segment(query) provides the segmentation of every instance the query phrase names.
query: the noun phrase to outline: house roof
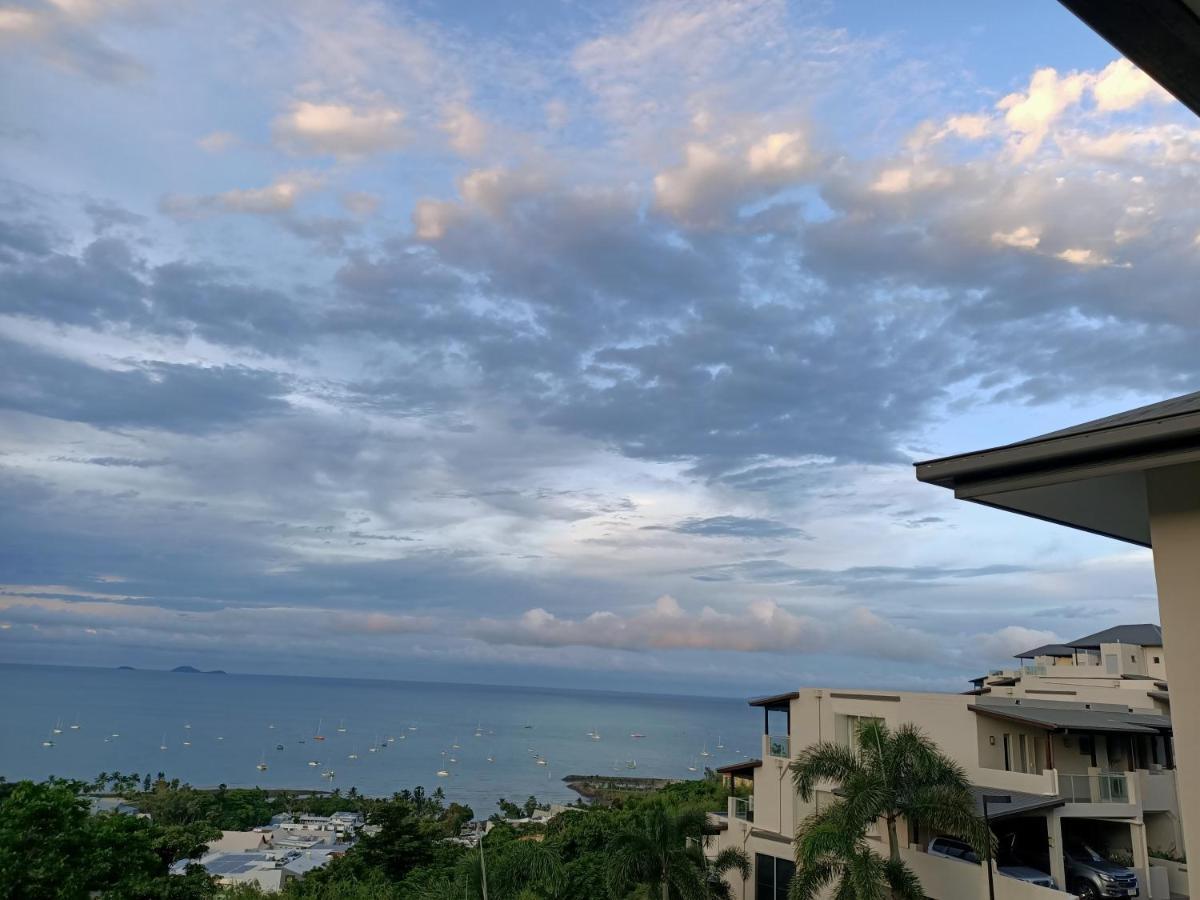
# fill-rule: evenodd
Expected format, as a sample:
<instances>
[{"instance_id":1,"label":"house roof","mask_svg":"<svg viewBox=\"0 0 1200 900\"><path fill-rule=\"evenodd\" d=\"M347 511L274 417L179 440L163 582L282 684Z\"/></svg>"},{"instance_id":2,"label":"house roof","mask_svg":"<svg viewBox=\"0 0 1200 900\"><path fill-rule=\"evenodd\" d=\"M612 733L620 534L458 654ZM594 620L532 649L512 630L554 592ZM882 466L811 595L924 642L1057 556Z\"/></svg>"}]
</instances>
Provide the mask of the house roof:
<instances>
[{"instance_id":1,"label":"house roof","mask_svg":"<svg viewBox=\"0 0 1200 900\"><path fill-rule=\"evenodd\" d=\"M1163 646L1161 626L1156 624L1134 624L1117 626L1092 634L1071 642L1066 646L1070 648L1089 649L1099 648L1103 643L1119 643L1143 646Z\"/></svg>"},{"instance_id":2,"label":"house roof","mask_svg":"<svg viewBox=\"0 0 1200 900\"><path fill-rule=\"evenodd\" d=\"M791 700L797 699L800 696L798 691L791 692L749 699L748 704L752 706L764 707L769 709L784 710L789 708Z\"/></svg>"},{"instance_id":3,"label":"house roof","mask_svg":"<svg viewBox=\"0 0 1200 900\"><path fill-rule=\"evenodd\" d=\"M1069 658L1074 657L1075 653L1073 646L1061 644L1046 644L1019 654L1015 654L1015 658L1020 659L1034 658L1040 656L1065 657Z\"/></svg>"},{"instance_id":4,"label":"house roof","mask_svg":"<svg viewBox=\"0 0 1200 900\"><path fill-rule=\"evenodd\" d=\"M1146 546L1151 546L1145 473L1150 468L1200 460L1200 391L1003 446L916 463L916 474L919 481L953 489L955 497ZM1099 6L1109 5L1107 0L1097 0Z\"/></svg>"},{"instance_id":5,"label":"house roof","mask_svg":"<svg viewBox=\"0 0 1200 900\"><path fill-rule=\"evenodd\" d=\"M1063 5L1194 112L1200 115L1200 3L1195 0L1139 0L1135 3L1124 0L1059 0Z\"/></svg>"},{"instance_id":6,"label":"house roof","mask_svg":"<svg viewBox=\"0 0 1200 900\"><path fill-rule=\"evenodd\" d=\"M1033 794L972 784L971 791L974 796L977 815L983 815L983 804L982 799L985 794L991 796L999 795L1010 797L1010 803L996 804L989 802L988 811L989 819L999 819L1023 814L1036 810L1056 807L1065 805L1065 799L1056 795Z\"/></svg>"},{"instance_id":7,"label":"house roof","mask_svg":"<svg viewBox=\"0 0 1200 900\"><path fill-rule=\"evenodd\" d=\"M1073 706L1028 706L1012 704L998 704L976 703L970 707L974 713L992 718L1016 722L1049 731L1070 731L1155 734L1161 731L1171 731L1170 717L1150 713L1133 713L1091 708L1081 708Z\"/></svg>"},{"instance_id":8,"label":"house roof","mask_svg":"<svg viewBox=\"0 0 1200 900\"><path fill-rule=\"evenodd\" d=\"M714 769L716 773L726 775L733 775L752 774L753 770L762 766L762 760L757 758L745 760Z\"/></svg>"}]
</instances>

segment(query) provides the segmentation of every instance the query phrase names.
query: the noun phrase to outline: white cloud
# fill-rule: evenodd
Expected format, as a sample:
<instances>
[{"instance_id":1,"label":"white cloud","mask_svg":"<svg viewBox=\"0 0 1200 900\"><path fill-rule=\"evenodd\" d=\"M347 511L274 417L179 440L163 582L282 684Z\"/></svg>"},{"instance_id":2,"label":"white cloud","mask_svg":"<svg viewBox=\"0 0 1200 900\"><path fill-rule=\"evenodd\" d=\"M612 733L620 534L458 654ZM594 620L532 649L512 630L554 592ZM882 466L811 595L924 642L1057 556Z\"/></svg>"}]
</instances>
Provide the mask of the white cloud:
<instances>
[{"instance_id":1,"label":"white cloud","mask_svg":"<svg viewBox=\"0 0 1200 900\"><path fill-rule=\"evenodd\" d=\"M322 178L311 173L299 172L279 177L269 185L258 188L236 189L212 195L189 196L183 195L168 195L159 202L160 210L170 216L181 219L212 213L235 213L257 215L275 215L292 211L300 197L322 185Z\"/></svg>"},{"instance_id":2,"label":"white cloud","mask_svg":"<svg viewBox=\"0 0 1200 900\"><path fill-rule=\"evenodd\" d=\"M1008 232L994 231L991 237L993 242L1000 245L1023 249L1036 249L1040 242L1040 235L1038 231L1030 226L1020 226Z\"/></svg>"},{"instance_id":3,"label":"white cloud","mask_svg":"<svg viewBox=\"0 0 1200 900\"><path fill-rule=\"evenodd\" d=\"M1128 109L1139 104L1148 99L1160 103L1170 102L1172 98L1169 94L1148 76L1125 58L1120 58L1107 65L1096 77L1091 89L1098 109L1102 111L1116 111Z\"/></svg>"},{"instance_id":4,"label":"white cloud","mask_svg":"<svg viewBox=\"0 0 1200 900\"><path fill-rule=\"evenodd\" d=\"M1027 91L1011 93L998 102L997 108L1005 112L1005 122L1013 134L1010 144L1015 158L1019 161L1026 159L1038 150L1053 125L1068 108L1077 104L1094 77L1087 73L1072 73L1062 78L1053 67L1038 69L1032 76Z\"/></svg>"},{"instance_id":5,"label":"white cloud","mask_svg":"<svg viewBox=\"0 0 1200 900\"><path fill-rule=\"evenodd\" d=\"M987 661L1001 661L1010 660L1016 654L1046 644L1059 642L1060 638L1054 632L1029 628L1021 626L1008 626L992 632L975 635L974 644Z\"/></svg>"},{"instance_id":6,"label":"white cloud","mask_svg":"<svg viewBox=\"0 0 1200 900\"><path fill-rule=\"evenodd\" d=\"M1099 252L1086 248L1069 248L1056 253L1055 257L1063 261L1079 266L1100 266L1113 264L1113 260Z\"/></svg>"},{"instance_id":7,"label":"white cloud","mask_svg":"<svg viewBox=\"0 0 1200 900\"><path fill-rule=\"evenodd\" d=\"M478 156L483 150L486 142L488 130L486 125L480 117L467 108L459 106L451 110L442 122L442 129L448 134L450 146L462 156Z\"/></svg>"},{"instance_id":8,"label":"white cloud","mask_svg":"<svg viewBox=\"0 0 1200 900\"><path fill-rule=\"evenodd\" d=\"M401 126L405 113L397 107L385 106L359 109L345 104L296 101L288 112L277 117L273 124L273 133L277 142L290 151L301 154L331 155L342 158L353 158L397 149L405 141Z\"/></svg>"},{"instance_id":9,"label":"white cloud","mask_svg":"<svg viewBox=\"0 0 1200 900\"><path fill-rule=\"evenodd\" d=\"M215 131L203 137L196 142L200 148L210 153L218 153L223 151L234 145L237 141L237 137L233 133L225 131Z\"/></svg>"},{"instance_id":10,"label":"white cloud","mask_svg":"<svg viewBox=\"0 0 1200 900\"><path fill-rule=\"evenodd\" d=\"M893 659L926 659L934 650L934 642L925 634L890 623L864 607L854 607L839 616L796 614L772 600L751 600L736 612L721 612L707 605L698 612L689 612L674 598L664 594L652 606L626 616L600 610L580 619L561 618L541 608L530 609L517 620L480 619L467 632L487 642L537 646L587 646L629 650L703 650L749 652L792 652L882 656Z\"/></svg>"},{"instance_id":11,"label":"white cloud","mask_svg":"<svg viewBox=\"0 0 1200 900\"><path fill-rule=\"evenodd\" d=\"M382 201L378 195L364 191L349 191L342 194L340 200L344 208L356 216L365 218L373 215L379 208Z\"/></svg>"}]
</instances>

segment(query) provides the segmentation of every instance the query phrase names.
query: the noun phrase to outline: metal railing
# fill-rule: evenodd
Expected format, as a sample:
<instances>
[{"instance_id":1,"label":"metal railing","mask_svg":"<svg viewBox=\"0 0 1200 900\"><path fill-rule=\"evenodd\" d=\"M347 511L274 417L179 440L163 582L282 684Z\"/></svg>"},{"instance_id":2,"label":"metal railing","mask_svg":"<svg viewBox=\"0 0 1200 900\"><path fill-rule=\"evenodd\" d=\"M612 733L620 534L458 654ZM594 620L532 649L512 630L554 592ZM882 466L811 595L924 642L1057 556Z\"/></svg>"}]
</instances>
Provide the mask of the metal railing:
<instances>
[{"instance_id":1,"label":"metal railing","mask_svg":"<svg viewBox=\"0 0 1200 900\"><path fill-rule=\"evenodd\" d=\"M733 798L733 811L734 817L752 823L754 819L753 798Z\"/></svg>"},{"instance_id":2,"label":"metal railing","mask_svg":"<svg viewBox=\"0 0 1200 900\"><path fill-rule=\"evenodd\" d=\"M1060 795L1071 802L1112 803L1130 803L1130 793L1127 776L1123 774L1063 774L1058 775Z\"/></svg>"},{"instance_id":3,"label":"metal railing","mask_svg":"<svg viewBox=\"0 0 1200 900\"><path fill-rule=\"evenodd\" d=\"M788 736L781 736L767 735L767 754L772 757L781 758L790 758L790 740Z\"/></svg>"}]
</instances>

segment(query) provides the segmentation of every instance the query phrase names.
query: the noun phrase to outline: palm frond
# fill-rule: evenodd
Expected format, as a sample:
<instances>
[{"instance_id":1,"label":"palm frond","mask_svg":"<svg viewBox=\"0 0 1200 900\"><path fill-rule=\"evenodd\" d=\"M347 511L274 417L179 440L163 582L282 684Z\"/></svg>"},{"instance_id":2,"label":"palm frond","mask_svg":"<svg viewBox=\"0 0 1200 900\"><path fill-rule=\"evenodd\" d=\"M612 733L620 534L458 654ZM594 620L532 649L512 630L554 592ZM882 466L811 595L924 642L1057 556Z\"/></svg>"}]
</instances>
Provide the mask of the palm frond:
<instances>
[{"instance_id":1,"label":"palm frond","mask_svg":"<svg viewBox=\"0 0 1200 900\"><path fill-rule=\"evenodd\" d=\"M822 742L806 748L790 766L795 786L802 799L807 802L811 799L817 783L824 781L843 783L862 772L863 766L857 754L850 748L831 742Z\"/></svg>"}]
</instances>

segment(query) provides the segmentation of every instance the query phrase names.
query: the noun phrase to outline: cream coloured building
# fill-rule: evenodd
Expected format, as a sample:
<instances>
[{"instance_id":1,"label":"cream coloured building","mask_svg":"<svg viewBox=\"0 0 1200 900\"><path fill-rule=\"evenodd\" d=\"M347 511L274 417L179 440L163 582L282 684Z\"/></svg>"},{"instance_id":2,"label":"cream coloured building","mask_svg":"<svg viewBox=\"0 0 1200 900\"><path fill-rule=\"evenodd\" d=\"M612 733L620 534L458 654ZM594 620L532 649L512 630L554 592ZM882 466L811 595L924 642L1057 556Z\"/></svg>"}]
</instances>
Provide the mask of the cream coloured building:
<instances>
[{"instance_id":1,"label":"cream coloured building","mask_svg":"<svg viewBox=\"0 0 1200 900\"><path fill-rule=\"evenodd\" d=\"M787 766L804 748L821 741L848 742L861 721L878 717L891 726L914 722L965 769L978 794L1009 796L1010 803L990 806L994 830L1003 845L1016 848L1025 864L1048 874L1060 889L1070 881L1063 855L1064 841L1081 840L1128 857L1138 876L1139 897L1155 900L1187 896L1186 868L1150 852L1181 854L1183 843L1175 779L1171 724L1164 702L1151 695L1167 692L1154 677L1094 677L1107 666L1088 657L1072 675L1042 674L1037 664L983 677L968 694L808 689L749 701L763 713L762 757L718 770L731 779L753 778L752 798L731 798L726 814L716 817L718 833L710 852L730 846L742 848L755 864L751 879L733 881L733 895L741 900L784 900L793 864L793 838L797 825L820 804L834 801L828 787L806 805L796 795ZM930 855L924 851L932 837L905 826L901 830L903 860L920 876L926 894L934 900L971 900L988 897L986 871L979 865ZM1051 900L1066 893L997 874L996 897L1011 900ZM1152 644L1130 654L1131 645L1120 642L1125 657L1154 656ZM887 852L885 835L876 833L882 854Z\"/></svg>"}]
</instances>

